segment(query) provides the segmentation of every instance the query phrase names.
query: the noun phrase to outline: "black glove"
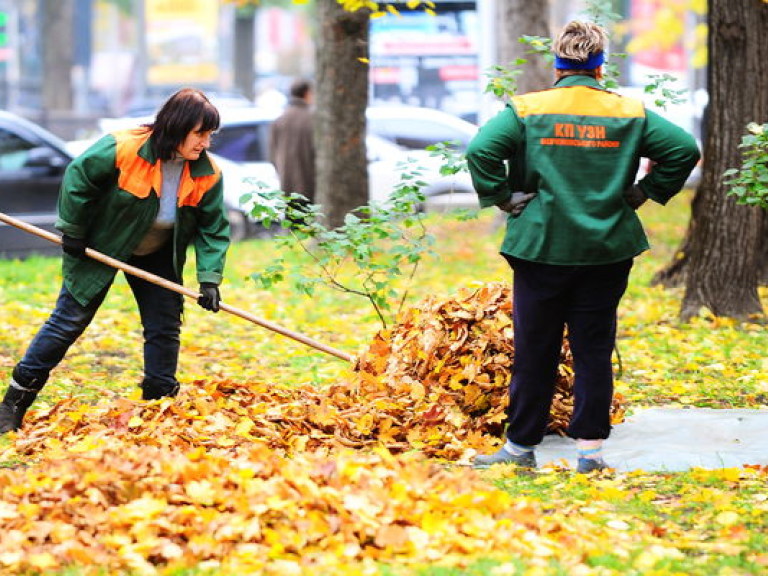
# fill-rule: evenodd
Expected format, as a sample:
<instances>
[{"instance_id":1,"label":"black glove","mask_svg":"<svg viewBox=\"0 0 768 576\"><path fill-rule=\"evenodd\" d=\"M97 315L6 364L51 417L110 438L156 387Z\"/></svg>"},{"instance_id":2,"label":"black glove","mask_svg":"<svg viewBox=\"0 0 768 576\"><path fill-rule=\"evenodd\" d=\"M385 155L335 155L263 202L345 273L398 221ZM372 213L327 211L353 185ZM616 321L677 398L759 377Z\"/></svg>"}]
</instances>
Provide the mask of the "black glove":
<instances>
[{"instance_id":1,"label":"black glove","mask_svg":"<svg viewBox=\"0 0 768 576\"><path fill-rule=\"evenodd\" d=\"M536 195L536 193L513 192L510 199L497 205L500 210L510 213L514 217L519 216L528 204Z\"/></svg>"},{"instance_id":2,"label":"black glove","mask_svg":"<svg viewBox=\"0 0 768 576\"><path fill-rule=\"evenodd\" d=\"M640 188L637 184L634 184L625 191L623 195L626 202L630 207L636 210L640 207L647 201L648 197Z\"/></svg>"},{"instance_id":3,"label":"black glove","mask_svg":"<svg viewBox=\"0 0 768 576\"><path fill-rule=\"evenodd\" d=\"M200 284L200 295L197 302L202 308L214 312L219 312L220 296L218 285L212 283L204 282Z\"/></svg>"},{"instance_id":4,"label":"black glove","mask_svg":"<svg viewBox=\"0 0 768 576\"><path fill-rule=\"evenodd\" d=\"M86 259L87 257L85 252L87 245L86 240L79 238L75 238L64 234L61 239L62 248L65 253L71 256L81 259Z\"/></svg>"}]
</instances>

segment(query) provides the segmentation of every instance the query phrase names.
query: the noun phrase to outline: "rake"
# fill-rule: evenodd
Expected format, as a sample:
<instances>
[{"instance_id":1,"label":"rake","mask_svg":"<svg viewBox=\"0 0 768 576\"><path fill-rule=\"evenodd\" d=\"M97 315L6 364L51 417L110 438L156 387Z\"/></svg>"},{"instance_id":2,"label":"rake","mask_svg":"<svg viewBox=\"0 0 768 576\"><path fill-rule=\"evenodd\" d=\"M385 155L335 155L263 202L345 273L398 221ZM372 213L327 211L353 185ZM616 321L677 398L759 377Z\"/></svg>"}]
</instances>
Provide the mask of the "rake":
<instances>
[{"instance_id":1,"label":"rake","mask_svg":"<svg viewBox=\"0 0 768 576\"><path fill-rule=\"evenodd\" d=\"M350 363L354 360L354 356L319 342L303 334L293 331L271 322L257 317L246 311L222 302L220 305L220 309L272 331ZM198 292L128 264L99 252L91 248L86 248L85 252L87 256L104 264L145 280L187 297L196 301L201 296ZM61 238L55 234L0 212L0 221L57 244L61 244Z\"/></svg>"}]
</instances>

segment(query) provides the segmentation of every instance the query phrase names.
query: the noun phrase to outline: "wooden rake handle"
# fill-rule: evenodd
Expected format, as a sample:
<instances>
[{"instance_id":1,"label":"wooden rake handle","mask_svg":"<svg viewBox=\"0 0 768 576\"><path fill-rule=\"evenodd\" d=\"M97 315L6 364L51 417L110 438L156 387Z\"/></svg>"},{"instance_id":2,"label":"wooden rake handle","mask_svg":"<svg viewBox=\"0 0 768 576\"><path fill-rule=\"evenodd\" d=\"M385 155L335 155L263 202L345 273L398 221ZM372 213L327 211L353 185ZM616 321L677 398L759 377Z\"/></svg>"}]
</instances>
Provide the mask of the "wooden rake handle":
<instances>
[{"instance_id":1,"label":"wooden rake handle","mask_svg":"<svg viewBox=\"0 0 768 576\"><path fill-rule=\"evenodd\" d=\"M348 362L353 362L354 356L316 341L309 337L255 316L248 312L225 303L221 302L220 309L265 328ZM102 263L180 294L196 301L201 296L198 292L113 258L90 248L86 248L85 252L87 256ZM57 235L35 226L0 212L0 221L50 241L57 244L61 244L61 238Z\"/></svg>"}]
</instances>

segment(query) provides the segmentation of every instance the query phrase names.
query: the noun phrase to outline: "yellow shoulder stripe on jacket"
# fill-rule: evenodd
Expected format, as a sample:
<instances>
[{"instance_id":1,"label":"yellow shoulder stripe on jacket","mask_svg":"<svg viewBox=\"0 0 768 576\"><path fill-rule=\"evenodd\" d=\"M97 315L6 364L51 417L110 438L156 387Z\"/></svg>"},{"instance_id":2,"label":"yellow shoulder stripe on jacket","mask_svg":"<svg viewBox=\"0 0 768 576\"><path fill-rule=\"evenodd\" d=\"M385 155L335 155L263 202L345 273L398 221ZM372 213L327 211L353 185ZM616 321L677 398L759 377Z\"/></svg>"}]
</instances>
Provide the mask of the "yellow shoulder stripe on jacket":
<instances>
[{"instance_id":1,"label":"yellow shoulder stripe on jacket","mask_svg":"<svg viewBox=\"0 0 768 576\"><path fill-rule=\"evenodd\" d=\"M520 117L555 114L593 116L616 118L632 118L645 116L644 106L641 101L605 91L585 86L572 86L546 90L513 97L513 102Z\"/></svg>"}]
</instances>

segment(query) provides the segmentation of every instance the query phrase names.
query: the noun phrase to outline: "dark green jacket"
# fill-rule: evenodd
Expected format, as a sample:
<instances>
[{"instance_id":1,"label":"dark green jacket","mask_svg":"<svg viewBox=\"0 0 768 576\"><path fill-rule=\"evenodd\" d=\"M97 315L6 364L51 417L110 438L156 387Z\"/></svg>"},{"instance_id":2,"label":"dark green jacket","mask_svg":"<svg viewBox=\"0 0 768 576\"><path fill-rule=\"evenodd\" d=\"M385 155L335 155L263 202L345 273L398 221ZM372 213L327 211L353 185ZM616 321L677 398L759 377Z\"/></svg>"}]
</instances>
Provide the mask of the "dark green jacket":
<instances>
[{"instance_id":1,"label":"dark green jacket","mask_svg":"<svg viewBox=\"0 0 768 576\"><path fill-rule=\"evenodd\" d=\"M679 192L701 156L694 138L671 122L644 108L642 102L606 91L591 76L564 77L551 89L514 97L510 105L484 125L468 147L467 158L470 171L482 208L508 201L513 191L537 192L520 216L508 218L502 253L525 260L556 265L587 265L612 263L631 258L648 248L648 242L636 212L623 200L623 192L634 183L641 156L656 162L652 169L638 184L649 198L663 204Z\"/></svg>"},{"instance_id":2,"label":"dark green jacket","mask_svg":"<svg viewBox=\"0 0 768 576\"><path fill-rule=\"evenodd\" d=\"M162 181L161 164L152 151L149 140L150 132L144 128L105 135L67 167L59 195L57 228L69 236L85 239L89 247L121 261L128 260L153 223L158 212ZM179 187L176 220L174 231L174 265L181 280L188 245L195 244L197 281L219 284L222 279L226 253L229 245L229 226L223 202L223 184L221 172L204 152L197 161L185 162ZM64 283L71 294L84 306L113 280L117 270L91 259L84 260L63 254Z\"/></svg>"}]
</instances>

